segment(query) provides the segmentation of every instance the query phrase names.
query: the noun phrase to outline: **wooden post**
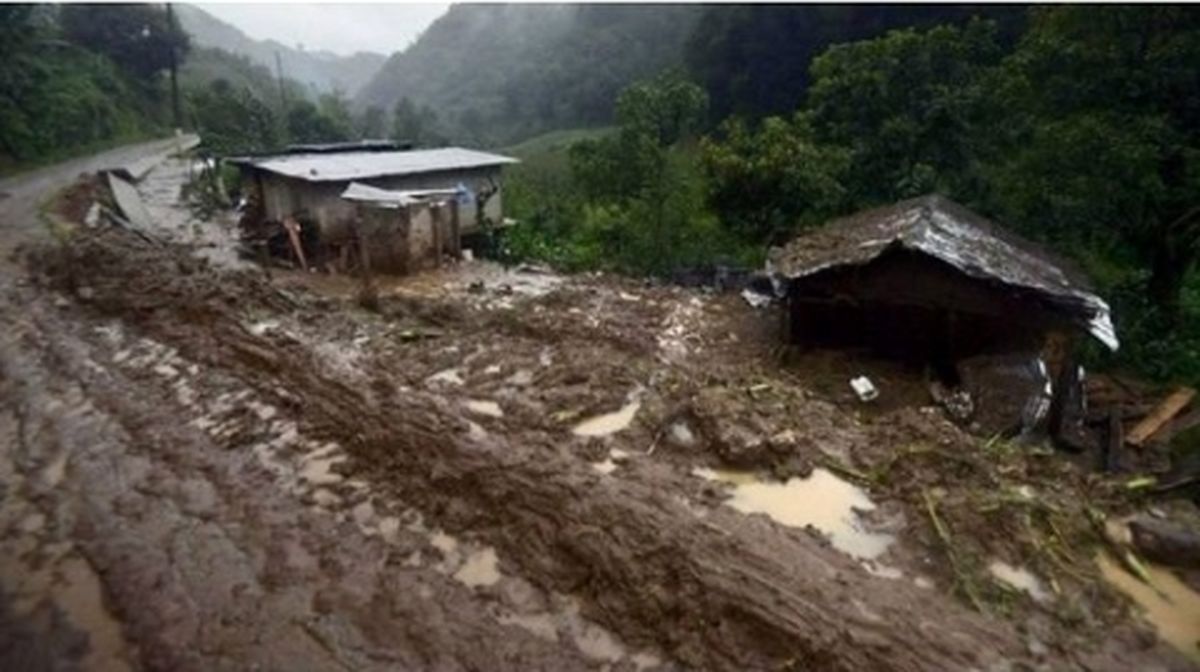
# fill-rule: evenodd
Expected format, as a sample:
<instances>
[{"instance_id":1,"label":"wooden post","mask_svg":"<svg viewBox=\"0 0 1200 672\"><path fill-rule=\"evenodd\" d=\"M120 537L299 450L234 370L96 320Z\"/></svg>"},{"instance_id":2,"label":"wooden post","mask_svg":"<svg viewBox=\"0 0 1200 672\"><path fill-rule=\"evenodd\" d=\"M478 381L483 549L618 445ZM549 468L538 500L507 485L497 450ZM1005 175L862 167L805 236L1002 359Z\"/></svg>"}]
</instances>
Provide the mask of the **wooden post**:
<instances>
[{"instance_id":1,"label":"wooden post","mask_svg":"<svg viewBox=\"0 0 1200 672\"><path fill-rule=\"evenodd\" d=\"M462 259L462 246L460 224L460 219L459 204L456 198L452 198L449 202L451 217L451 236L452 248L455 259L461 261Z\"/></svg>"},{"instance_id":2,"label":"wooden post","mask_svg":"<svg viewBox=\"0 0 1200 672\"><path fill-rule=\"evenodd\" d=\"M284 219L283 225L288 235L293 251L297 258L303 270L308 271L307 263L299 235L301 228L300 224L293 217L288 217Z\"/></svg>"}]
</instances>

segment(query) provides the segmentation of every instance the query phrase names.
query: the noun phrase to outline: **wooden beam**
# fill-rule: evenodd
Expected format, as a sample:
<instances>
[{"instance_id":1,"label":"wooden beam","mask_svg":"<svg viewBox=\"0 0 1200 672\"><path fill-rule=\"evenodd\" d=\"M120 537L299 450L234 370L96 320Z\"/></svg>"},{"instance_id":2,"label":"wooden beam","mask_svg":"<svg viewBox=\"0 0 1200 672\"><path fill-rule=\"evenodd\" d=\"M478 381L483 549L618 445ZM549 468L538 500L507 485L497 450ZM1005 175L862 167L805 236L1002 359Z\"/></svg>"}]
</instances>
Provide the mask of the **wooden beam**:
<instances>
[{"instance_id":1,"label":"wooden beam","mask_svg":"<svg viewBox=\"0 0 1200 672\"><path fill-rule=\"evenodd\" d=\"M292 248L293 252L296 256L303 270L308 271L307 263L299 236L301 228L300 224L293 217L288 217L283 220L283 225L288 235Z\"/></svg>"},{"instance_id":2,"label":"wooden beam","mask_svg":"<svg viewBox=\"0 0 1200 672\"><path fill-rule=\"evenodd\" d=\"M1179 387L1166 398L1144 419L1130 431L1126 439L1129 444L1139 448L1157 433L1164 425L1170 421L1192 401L1196 394L1194 389L1187 387Z\"/></svg>"}]
</instances>

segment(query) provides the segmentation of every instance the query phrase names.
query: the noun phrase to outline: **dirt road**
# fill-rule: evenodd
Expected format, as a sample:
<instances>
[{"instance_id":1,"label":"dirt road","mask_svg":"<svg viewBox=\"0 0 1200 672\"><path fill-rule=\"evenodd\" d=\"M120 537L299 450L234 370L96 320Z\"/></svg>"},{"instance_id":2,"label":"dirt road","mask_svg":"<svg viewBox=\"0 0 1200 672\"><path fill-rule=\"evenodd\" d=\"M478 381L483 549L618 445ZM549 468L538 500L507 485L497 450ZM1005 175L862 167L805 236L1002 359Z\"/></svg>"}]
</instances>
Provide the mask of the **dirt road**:
<instances>
[{"instance_id":1,"label":"dirt road","mask_svg":"<svg viewBox=\"0 0 1200 672\"><path fill-rule=\"evenodd\" d=\"M31 257L29 282L8 283L0 297L0 475L4 486L0 518L0 667L5 669L304 670L683 669L1186 669L1188 664L1130 625L1108 596L1072 574L1089 561L1079 549L1054 584L1063 596L1050 605L999 587L979 587L982 615L961 597L967 550L982 557L1025 550L999 535L967 534L983 507L955 502L966 485L999 493L1032 482L1059 512L1078 509L1077 474L1027 466L1035 457L995 454L1004 472L949 452L978 449L953 427L905 411L877 419L846 413L769 356L773 321L737 300L607 278L569 278L480 264L385 285L377 313L358 308L349 279L221 268L190 243L154 244L116 229L78 232L67 245ZM878 501L872 532L887 549L868 560L847 551L836 536L773 515L754 515L714 470L731 467L801 477L821 465L874 473L886 463L895 481L876 477L856 505ZM914 502L932 492L961 541L956 555L945 555ZM173 198L180 167L168 165L147 180L146 199ZM989 512L991 526L1040 514L1021 503ZM212 224L171 220L172 231L193 232ZM1073 529L1064 512L1057 528L1074 545Z\"/></svg>"}]
</instances>

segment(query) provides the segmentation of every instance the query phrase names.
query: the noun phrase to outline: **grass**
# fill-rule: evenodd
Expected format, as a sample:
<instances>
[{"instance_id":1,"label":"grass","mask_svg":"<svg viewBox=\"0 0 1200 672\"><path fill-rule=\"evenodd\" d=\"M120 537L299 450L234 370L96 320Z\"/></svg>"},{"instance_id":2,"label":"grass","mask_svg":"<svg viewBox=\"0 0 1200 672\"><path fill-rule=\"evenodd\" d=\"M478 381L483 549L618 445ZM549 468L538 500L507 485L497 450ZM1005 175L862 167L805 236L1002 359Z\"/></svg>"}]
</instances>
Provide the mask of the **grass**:
<instances>
[{"instance_id":1,"label":"grass","mask_svg":"<svg viewBox=\"0 0 1200 672\"><path fill-rule=\"evenodd\" d=\"M500 149L501 153L525 160L536 160L547 155L558 154L565 154L571 145L579 141L600 138L614 131L614 127L597 127L593 128L563 129L552 131L527 139L519 143Z\"/></svg>"}]
</instances>

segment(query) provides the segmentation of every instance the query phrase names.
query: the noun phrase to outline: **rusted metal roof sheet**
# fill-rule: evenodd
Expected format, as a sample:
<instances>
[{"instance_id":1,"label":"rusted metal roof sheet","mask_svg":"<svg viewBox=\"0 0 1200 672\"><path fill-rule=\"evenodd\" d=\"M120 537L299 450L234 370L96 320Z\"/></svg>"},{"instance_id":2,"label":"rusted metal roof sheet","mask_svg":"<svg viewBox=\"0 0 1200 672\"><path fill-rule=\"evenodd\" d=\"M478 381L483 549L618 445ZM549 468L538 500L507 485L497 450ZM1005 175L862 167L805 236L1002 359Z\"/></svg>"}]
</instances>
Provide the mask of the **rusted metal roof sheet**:
<instances>
[{"instance_id":1,"label":"rusted metal roof sheet","mask_svg":"<svg viewBox=\"0 0 1200 672\"><path fill-rule=\"evenodd\" d=\"M436 149L403 151L355 151L331 153L307 153L233 159L232 162L292 178L313 182L329 182L359 180L389 176L396 176L480 168L517 163L517 159L495 154L461 148L452 147Z\"/></svg>"},{"instance_id":2,"label":"rusted metal roof sheet","mask_svg":"<svg viewBox=\"0 0 1200 672\"><path fill-rule=\"evenodd\" d=\"M815 232L800 237L788 244L771 250L768 263L772 273L790 280L813 275L829 268L870 263L887 250L897 247L921 252L951 265L967 275L1041 293L1071 316L1083 322L1090 333L1114 351L1119 345L1111 320L1110 307L1092 291L1085 278L1045 251L1005 230L998 225L958 204L938 195L931 195L861 212L831 222Z\"/></svg>"}]
</instances>

